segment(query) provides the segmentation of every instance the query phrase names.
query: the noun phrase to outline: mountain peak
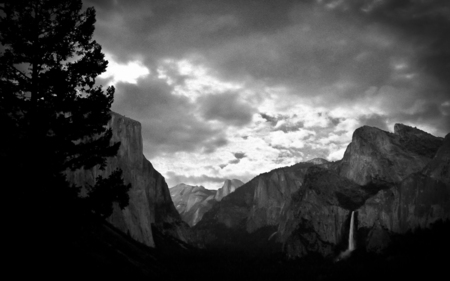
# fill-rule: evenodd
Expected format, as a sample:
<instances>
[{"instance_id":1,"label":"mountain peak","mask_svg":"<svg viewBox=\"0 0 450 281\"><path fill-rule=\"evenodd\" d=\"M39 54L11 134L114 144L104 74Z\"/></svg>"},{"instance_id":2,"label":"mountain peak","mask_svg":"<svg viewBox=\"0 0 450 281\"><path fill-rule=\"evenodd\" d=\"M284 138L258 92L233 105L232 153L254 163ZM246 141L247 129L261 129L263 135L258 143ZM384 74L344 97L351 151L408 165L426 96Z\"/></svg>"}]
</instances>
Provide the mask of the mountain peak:
<instances>
[{"instance_id":1,"label":"mountain peak","mask_svg":"<svg viewBox=\"0 0 450 281\"><path fill-rule=\"evenodd\" d=\"M432 136L432 135L415 127L399 123L396 123L394 126L394 133L401 136L403 135L407 135L426 136Z\"/></svg>"},{"instance_id":2,"label":"mountain peak","mask_svg":"<svg viewBox=\"0 0 450 281\"><path fill-rule=\"evenodd\" d=\"M415 127L408 126L403 124L395 124L394 129L394 134L398 136L400 144L407 150L409 151L428 158L433 158L439 148L443 143L443 139L439 137L436 137L430 134Z\"/></svg>"},{"instance_id":3,"label":"mountain peak","mask_svg":"<svg viewBox=\"0 0 450 281\"><path fill-rule=\"evenodd\" d=\"M439 138L415 128L401 124L395 124L395 133L390 133L375 127L364 126L356 129L353 135L352 140L345 153L340 166L340 174L352 180L361 185L364 185L376 179L388 182L398 182L410 174L420 170L432 159L443 142L442 138Z\"/></svg>"},{"instance_id":4,"label":"mountain peak","mask_svg":"<svg viewBox=\"0 0 450 281\"><path fill-rule=\"evenodd\" d=\"M217 191L215 198L217 201L221 201L223 197L224 197L233 192L238 188L244 184L243 182L237 179L231 179L233 180L228 179L226 181L225 179L223 186L219 189Z\"/></svg>"}]
</instances>

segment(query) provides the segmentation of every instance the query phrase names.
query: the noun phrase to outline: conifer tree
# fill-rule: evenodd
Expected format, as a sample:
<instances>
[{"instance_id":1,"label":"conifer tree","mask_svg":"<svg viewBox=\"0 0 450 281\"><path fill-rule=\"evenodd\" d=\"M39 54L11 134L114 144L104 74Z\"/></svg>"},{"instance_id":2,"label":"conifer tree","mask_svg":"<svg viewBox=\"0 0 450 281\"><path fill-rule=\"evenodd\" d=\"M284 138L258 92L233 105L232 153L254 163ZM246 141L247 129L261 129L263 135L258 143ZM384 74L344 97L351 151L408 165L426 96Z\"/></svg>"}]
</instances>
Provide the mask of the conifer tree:
<instances>
[{"instance_id":1,"label":"conifer tree","mask_svg":"<svg viewBox=\"0 0 450 281\"><path fill-rule=\"evenodd\" d=\"M0 155L2 162L3 182L12 182L11 192L16 196L34 201L41 201L41 206L56 203L67 208L83 208L104 218L111 214L113 201L119 202L121 208L128 204L128 191L130 186L123 183L120 171L115 171L110 179L97 179L98 184L87 190L87 197L80 198L80 187L67 182L65 173L69 170L90 169L96 166L105 167L107 158L116 154L121 143L111 143L112 131L106 127L110 117L110 108L113 101L114 87L108 87L104 92L103 87L95 84L97 76L106 70L107 64L99 44L93 39L95 12L93 8L82 9L81 0L0 0L0 120L5 133L0 139Z\"/></svg>"}]
</instances>

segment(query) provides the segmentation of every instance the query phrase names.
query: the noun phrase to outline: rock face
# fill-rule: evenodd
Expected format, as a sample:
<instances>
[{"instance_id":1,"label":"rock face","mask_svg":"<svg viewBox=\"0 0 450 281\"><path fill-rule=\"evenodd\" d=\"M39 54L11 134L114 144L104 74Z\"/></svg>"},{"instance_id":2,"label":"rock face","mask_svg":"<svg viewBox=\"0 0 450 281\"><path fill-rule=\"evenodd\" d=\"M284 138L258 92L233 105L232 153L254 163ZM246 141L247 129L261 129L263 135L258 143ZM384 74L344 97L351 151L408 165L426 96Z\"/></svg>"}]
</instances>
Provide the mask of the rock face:
<instances>
[{"instance_id":1,"label":"rock face","mask_svg":"<svg viewBox=\"0 0 450 281\"><path fill-rule=\"evenodd\" d=\"M430 226L430 224L439 220L446 220L450 219L450 134L447 134L443 143L431 161L420 171L411 174L388 190L383 190L368 200L365 205L358 209L359 225L359 229L371 229L373 225L376 225L379 231L399 233L404 233L409 230L417 228L425 228ZM375 236L369 233L367 240L367 244L378 244L377 249L381 250L387 246L387 242L383 243Z\"/></svg>"},{"instance_id":2,"label":"rock face","mask_svg":"<svg viewBox=\"0 0 450 281\"><path fill-rule=\"evenodd\" d=\"M333 255L338 248L346 247L351 211L356 210L357 232L359 246L371 251L380 251L390 242L389 233L402 233L420 227L427 227L431 223L440 219L448 219L450 214L449 201L450 184L442 182L448 172L448 159L444 154L448 153L443 140L415 128L397 124L393 134L374 128L365 126L356 130L342 160L322 171L310 168L305 179L306 193L297 192L285 210L286 216L280 223L278 233L286 253L291 256L302 256L310 252L318 252L325 256ZM444 175L443 177L431 179L426 173Z\"/></svg>"},{"instance_id":3,"label":"rock face","mask_svg":"<svg viewBox=\"0 0 450 281\"><path fill-rule=\"evenodd\" d=\"M199 240L206 245L214 246L222 239L228 239L229 243L220 242L224 246L233 246L234 237L256 233L267 235L262 241L275 240L279 243L279 250L292 257L300 257L312 252L320 253L325 256L332 256L347 246L351 212L355 211L357 247L364 247L370 251L381 251L389 243L391 233L402 233L420 227L426 227L438 220L450 219L450 159L449 134L444 140L412 127L396 124L394 134L376 128L364 126L356 130L342 160L331 163L315 159L289 167L278 169L258 176L211 208L195 228ZM220 236L226 231L227 237Z\"/></svg>"},{"instance_id":4,"label":"rock face","mask_svg":"<svg viewBox=\"0 0 450 281\"><path fill-rule=\"evenodd\" d=\"M360 206L368 196L367 192L361 189L359 185L339 175L334 171L328 167L317 166L309 168L305 177L302 189L293 194L292 198L283 210L283 215L280 220L278 228L278 239L283 245L283 250L289 257L303 256L311 252L318 252L326 256L332 254L335 246L343 241L348 237L349 209Z\"/></svg>"},{"instance_id":5,"label":"rock face","mask_svg":"<svg viewBox=\"0 0 450 281\"><path fill-rule=\"evenodd\" d=\"M95 167L91 170L78 170L67 175L68 180L78 185L93 184L95 178L100 175L105 177L117 168L122 169L125 183L130 183L132 187L129 192L130 201L129 206L122 210L115 208L113 214L108 219L113 225L136 240L152 247L155 247L152 231L152 225L158 228L164 233L171 235L183 241L188 241L189 232L189 228L181 219L173 204L167 185L163 176L153 168L152 164L144 157L143 152L141 129L140 123L136 121L112 112L108 127L112 128L113 135L112 142L121 142L119 150L116 156L108 159L106 169L102 171Z\"/></svg>"},{"instance_id":6,"label":"rock face","mask_svg":"<svg viewBox=\"0 0 450 281\"><path fill-rule=\"evenodd\" d=\"M202 218L205 212L209 211L213 205L229 194L233 192L238 188L244 184L241 181L236 179L230 180L227 179L219 190L211 190L207 189L202 186L192 186L184 184L179 184L171 188L170 189L170 193L177 210L180 214L183 220L191 226L196 225Z\"/></svg>"},{"instance_id":7,"label":"rock face","mask_svg":"<svg viewBox=\"0 0 450 281\"><path fill-rule=\"evenodd\" d=\"M339 174L361 185L376 181L387 182L391 183L400 181L410 174L421 170L431 159L436 151L442 143L439 139L417 129L406 129L405 125L396 124L394 134L383 131L377 128L365 126L357 129L353 135L352 141L348 147L339 166Z\"/></svg>"}]
</instances>

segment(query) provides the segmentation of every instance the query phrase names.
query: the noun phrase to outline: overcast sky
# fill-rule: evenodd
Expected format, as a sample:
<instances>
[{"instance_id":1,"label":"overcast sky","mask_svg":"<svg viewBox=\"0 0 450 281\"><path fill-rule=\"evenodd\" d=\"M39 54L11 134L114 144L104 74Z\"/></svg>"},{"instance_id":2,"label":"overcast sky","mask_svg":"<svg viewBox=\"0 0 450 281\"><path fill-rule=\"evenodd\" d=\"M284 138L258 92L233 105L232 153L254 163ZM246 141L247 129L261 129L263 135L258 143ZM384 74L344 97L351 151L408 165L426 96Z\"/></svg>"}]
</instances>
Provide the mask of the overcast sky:
<instances>
[{"instance_id":1,"label":"overcast sky","mask_svg":"<svg viewBox=\"0 0 450 281\"><path fill-rule=\"evenodd\" d=\"M94 6L97 12L95 39L101 44L109 62L108 71L97 81L104 85L113 84L116 88L113 110L141 122L144 144L144 154L165 177L170 187L181 182L218 189L225 178L236 178L246 182L258 174L318 157L334 160L341 159L355 129L366 124L391 131L395 122L412 125L438 136L443 136L450 131L450 1L390 0L308 0L302 1L252 0L91 0L84 2L85 6Z\"/></svg>"}]
</instances>

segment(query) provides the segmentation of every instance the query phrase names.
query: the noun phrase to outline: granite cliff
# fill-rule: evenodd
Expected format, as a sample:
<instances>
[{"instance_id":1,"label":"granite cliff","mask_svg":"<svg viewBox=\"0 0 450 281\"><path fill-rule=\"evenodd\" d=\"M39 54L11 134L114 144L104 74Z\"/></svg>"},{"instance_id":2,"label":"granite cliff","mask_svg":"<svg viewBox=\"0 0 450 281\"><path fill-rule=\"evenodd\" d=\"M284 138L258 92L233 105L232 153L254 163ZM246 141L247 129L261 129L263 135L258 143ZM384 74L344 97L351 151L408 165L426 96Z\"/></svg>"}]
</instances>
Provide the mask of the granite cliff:
<instances>
[{"instance_id":1,"label":"granite cliff","mask_svg":"<svg viewBox=\"0 0 450 281\"><path fill-rule=\"evenodd\" d=\"M113 225L136 240L154 248L155 244L152 227L156 227L161 232L186 242L189 240L189 227L181 218L174 206L166 183L164 178L143 155L143 149L140 123L116 113L112 112L110 121L107 126L112 128L113 135L111 141L122 143L116 156L108 159L106 169L102 171L95 167L90 170L78 170L68 174L68 180L78 185L92 184L97 176L107 176L117 168L122 169L124 181L131 184L129 205L122 210L115 206L113 213L107 220Z\"/></svg>"},{"instance_id":2,"label":"granite cliff","mask_svg":"<svg viewBox=\"0 0 450 281\"><path fill-rule=\"evenodd\" d=\"M195 186L187 185L182 183L170 188L170 194L178 212L179 212L183 220L191 226L196 225L202 218L205 212L211 209L213 205L232 192L244 184L240 180L234 179L232 180L226 179L222 187L217 190L211 190L207 189L202 186Z\"/></svg>"},{"instance_id":3,"label":"granite cliff","mask_svg":"<svg viewBox=\"0 0 450 281\"><path fill-rule=\"evenodd\" d=\"M405 233L410 230L418 228L428 228L431 224L440 220L450 220L450 134L447 134L442 145L432 159L419 171L412 173L389 189L382 190L373 197L368 200L362 207L357 210L359 223L357 228L363 233L369 231L365 242L369 249L375 251L382 251L390 242L388 233Z\"/></svg>"},{"instance_id":4,"label":"granite cliff","mask_svg":"<svg viewBox=\"0 0 450 281\"><path fill-rule=\"evenodd\" d=\"M254 236L262 243L274 243L274 251L282 251L290 257L300 257L312 252L331 257L347 246L351 210L355 212L357 245L370 251L380 251L389 243L390 235L428 226L435 221L449 219L450 214L449 149L449 136L444 140L412 127L397 124L393 134L376 128L365 126L356 130L342 160L331 163L315 160L275 170L258 176L213 207L195 227L199 241L210 247L231 246L240 238ZM243 249L249 245L242 245Z\"/></svg>"},{"instance_id":5,"label":"granite cliff","mask_svg":"<svg viewBox=\"0 0 450 281\"><path fill-rule=\"evenodd\" d=\"M398 206L404 186L408 182L410 192L418 194L415 199L410 199L408 208L414 208L418 203L417 199L444 193L431 187L434 183L424 181L418 176L410 177L415 174L419 174L427 166L444 142L440 139L418 129L396 123L393 134L376 128L365 126L356 130L342 160L328 166L309 169L304 182L306 187L304 192L297 192L284 210L284 217L279 221L278 238L283 245L283 250L290 256L303 256L311 252L318 252L326 256L334 255L337 248L344 247L347 242L351 211L356 210L359 242L359 246L376 251L386 246L389 241L389 233L401 233L421 225L417 223L406 223L412 218L398 217ZM446 210L435 214L435 219L430 222L440 219L446 219ZM420 185L434 195L430 195L417 193ZM413 216L415 221L424 221L424 214L417 213ZM436 160L436 166L440 168L441 160ZM439 206L445 206L445 199ZM429 209L431 201L425 204ZM441 187L444 191L449 188Z\"/></svg>"},{"instance_id":6,"label":"granite cliff","mask_svg":"<svg viewBox=\"0 0 450 281\"><path fill-rule=\"evenodd\" d=\"M352 140L346 151L342 160L339 165L339 174L361 185L376 181L381 182L399 182L407 176L422 169L431 159L442 144L442 140L418 129L400 124L394 125L394 133L390 133L373 127L365 126L357 129L354 133Z\"/></svg>"},{"instance_id":7,"label":"granite cliff","mask_svg":"<svg viewBox=\"0 0 450 281\"><path fill-rule=\"evenodd\" d=\"M448 144L442 140L418 129L396 123L393 134L376 128L364 126L356 130L342 160L325 169L310 169L305 180L307 192L294 194L291 204L284 210L286 215L280 222L278 232L280 241L284 246L283 250L290 256L302 256L311 252L318 252L325 256L332 256L340 248L346 247L351 211L356 211L358 246L370 251L382 251L390 242L390 235L429 226L432 222L448 219L450 214L449 199L450 185L445 180L448 176ZM429 174L438 175L431 179Z\"/></svg>"}]
</instances>

